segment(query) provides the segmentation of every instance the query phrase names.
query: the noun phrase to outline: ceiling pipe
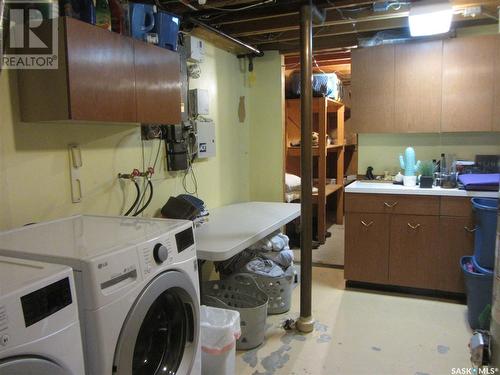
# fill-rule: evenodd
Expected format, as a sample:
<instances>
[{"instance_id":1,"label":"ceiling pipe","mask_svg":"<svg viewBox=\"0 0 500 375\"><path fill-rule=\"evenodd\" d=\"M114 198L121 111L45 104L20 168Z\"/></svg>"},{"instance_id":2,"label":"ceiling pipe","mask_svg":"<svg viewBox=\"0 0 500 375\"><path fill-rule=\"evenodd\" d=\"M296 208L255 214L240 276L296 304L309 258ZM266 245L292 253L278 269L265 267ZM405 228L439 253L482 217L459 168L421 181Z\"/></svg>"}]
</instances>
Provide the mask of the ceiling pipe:
<instances>
[{"instance_id":1,"label":"ceiling pipe","mask_svg":"<svg viewBox=\"0 0 500 375\"><path fill-rule=\"evenodd\" d=\"M215 33L224 38L239 46L248 50L250 54L256 56L261 57L265 54L262 51L242 41L223 32L195 18L191 17L190 16L189 21L195 25L203 28L211 32Z\"/></svg>"},{"instance_id":2,"label":"ceiling pipe","mask_svg":"<svg viewBox=\"0 0 500 375\"><path fill-rule=\"evenodd\" d=\"M312 111L312 52L313 46L312 29L313 19L320 23L324 21L325 14L318 11L310 0L308 5L303 5L300 10L300 21L301 51L300 55L301 67L301 233L300 240L301 262L300 307L300 316L296 323L296 327L300 332L309 333L314 330L314 319L312 315L312 168L312 124L313 120Z\"/></svg>"}]
</instances>

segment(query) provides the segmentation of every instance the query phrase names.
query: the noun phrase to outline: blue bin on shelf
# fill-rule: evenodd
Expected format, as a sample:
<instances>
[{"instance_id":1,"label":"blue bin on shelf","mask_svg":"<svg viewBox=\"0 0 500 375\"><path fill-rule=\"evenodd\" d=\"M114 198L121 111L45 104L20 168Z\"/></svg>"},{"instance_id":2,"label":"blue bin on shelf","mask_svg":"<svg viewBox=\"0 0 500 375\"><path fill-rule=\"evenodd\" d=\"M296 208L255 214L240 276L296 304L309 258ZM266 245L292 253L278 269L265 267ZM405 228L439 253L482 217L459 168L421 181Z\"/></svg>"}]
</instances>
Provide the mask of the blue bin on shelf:
<instances>
[{"instance_id":1,"label":"blue bin on shelf","mask_svg":"<svg viewBox=\"0 0 500 375\"><path fill-rule=\"evenodd\" d=\"M474 266L474 260L469 256L463 256L460 261L466 287L468 314L468 320L469 324L472 329L489 329L490 317L489 309L491 308L492 299L493 277L493 272L486 270L483 272ZM472 270L470 270L470 266L472 266Z\"/></svg>"},{"instance_id":2,"label":"blue bin on shelf","mask_svg":"<svg viewBox=\"0 0 500 375\"><path fill-rule=\"evenodd\" d=\"M153 31L155 33L158 35L158 45L163 48L165 48L174 51L178 51L178 37L180 21L179 17L173 14L162 11L158 11L155 15L155 25Z\"/></svg>"},{"instance_id":3,"label":"blue bin on shelf","mask_svg":"<svg viewBox=\"0 0 500 375\"><path fill-rule=\"evenodd\" d=\"M495 254L495 247L497 223L497 219L498 199L492 198L472 198L471 201L475 213L476 227L474 249L474 255L478 265L483 268L491 270L494 268Z\"/></svg>"}]
</instances>

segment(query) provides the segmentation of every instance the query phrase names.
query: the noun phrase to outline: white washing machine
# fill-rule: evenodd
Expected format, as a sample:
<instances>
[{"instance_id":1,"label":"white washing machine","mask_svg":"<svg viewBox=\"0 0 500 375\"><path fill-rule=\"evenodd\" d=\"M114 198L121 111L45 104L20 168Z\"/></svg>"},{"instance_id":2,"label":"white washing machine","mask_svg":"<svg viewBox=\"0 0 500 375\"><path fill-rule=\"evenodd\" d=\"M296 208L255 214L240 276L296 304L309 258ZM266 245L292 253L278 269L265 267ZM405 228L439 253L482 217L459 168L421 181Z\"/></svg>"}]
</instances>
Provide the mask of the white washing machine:
<instances>
[{"instance_id":1,"label":"white washing machine","mask_svg":"<svg viewBox=\"0 0 500 375\"><path fill-rule=\"evenodd\" d=\"M87 375L113 375L199 374L199 366L195 366L200 355L199 330L199 288L195 242L193 229L191 221L82 215L49 222L32 225L0 234L0 254L69 265L73 268L79 302Z\"/></svg>"},{"instance_id":2,"label":"white washing machine","mask_svg":"<svg viewBox=\"0 0 500 375\"><path fill-rule=\"evenodd\" d=\"M73 274L69 267L14 258L0 257L0 375L84 375L84 360Z\"/></svg>"}]
</instances>

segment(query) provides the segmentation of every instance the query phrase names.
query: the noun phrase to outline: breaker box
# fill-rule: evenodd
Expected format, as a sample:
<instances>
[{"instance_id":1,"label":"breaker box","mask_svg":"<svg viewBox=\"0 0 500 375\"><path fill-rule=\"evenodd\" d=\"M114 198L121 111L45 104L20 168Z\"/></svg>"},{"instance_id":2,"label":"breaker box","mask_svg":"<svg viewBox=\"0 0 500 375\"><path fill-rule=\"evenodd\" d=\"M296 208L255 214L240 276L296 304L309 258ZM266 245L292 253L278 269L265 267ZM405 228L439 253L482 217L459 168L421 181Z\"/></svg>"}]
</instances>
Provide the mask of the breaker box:
<instances>
[{"instance_id":1,"label":"breaker box","mask_svg":"<svg viewBox=\"0 0 500 375\"><path fill-rule=\"evenodd\" d=\"M195 117L199 115L209 115L209 95L208 90L204 89L193 89L189 91L189 112L190 116Z\"/></svg>"},{"instance_id":2,"label":"breaker box","mask_svg":"<svg viewBox=\"0 0 500 375\"><path fill-rule=\"evenodd\" d=\"M187 54L188 61L195 62L203 62L205 54L205 42L198 38L190 35L185 38L185 43Z\"/></svg>"},{"instance_id":3,"label":"breaker box","mask_svg":"<svg viewBox=\"0 0 500 375\"><path fill-rule=\"evenodd\" d=\"M198 158L203 158L216 157L215 129L215 124L211 121L196 121L197 138L198 150Z\"/></svg>"}]
</instances>

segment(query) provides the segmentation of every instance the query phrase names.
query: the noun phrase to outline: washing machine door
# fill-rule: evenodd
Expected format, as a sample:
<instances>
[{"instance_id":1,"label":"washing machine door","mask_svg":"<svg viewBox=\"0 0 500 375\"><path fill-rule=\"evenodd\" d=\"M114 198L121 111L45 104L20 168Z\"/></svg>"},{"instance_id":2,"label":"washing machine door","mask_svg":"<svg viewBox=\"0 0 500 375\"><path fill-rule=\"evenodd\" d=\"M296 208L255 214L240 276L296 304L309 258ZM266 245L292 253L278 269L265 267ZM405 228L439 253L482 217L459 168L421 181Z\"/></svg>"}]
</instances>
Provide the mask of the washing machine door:
<instances>
[{"instance_id":1,"label":"washing machine door","mask_svg":"<svg viewBox=\"0 0 500 375\"><path fill-rule=\"evenodd\" d=\"M168 271L154 278L138 297L129 313L121 332L116 349L113 369L114 373L121 375L130 375L189 374L193 366L199 338L199 307L198 296L192 281L185 273L177 271Z\"/></svg>"},{"instance_id":2,"label":"washing machine door","mask_svg":"<svg viewBox=\"0 0 500 375\"><path fill-rule=\"evenodd\" d=\"M53 375L72 375L56 363L48 359L37 357L21 357L14 357L0 360L0 375L46 375L48 374Z\"/></svg>"}]
</instances>

